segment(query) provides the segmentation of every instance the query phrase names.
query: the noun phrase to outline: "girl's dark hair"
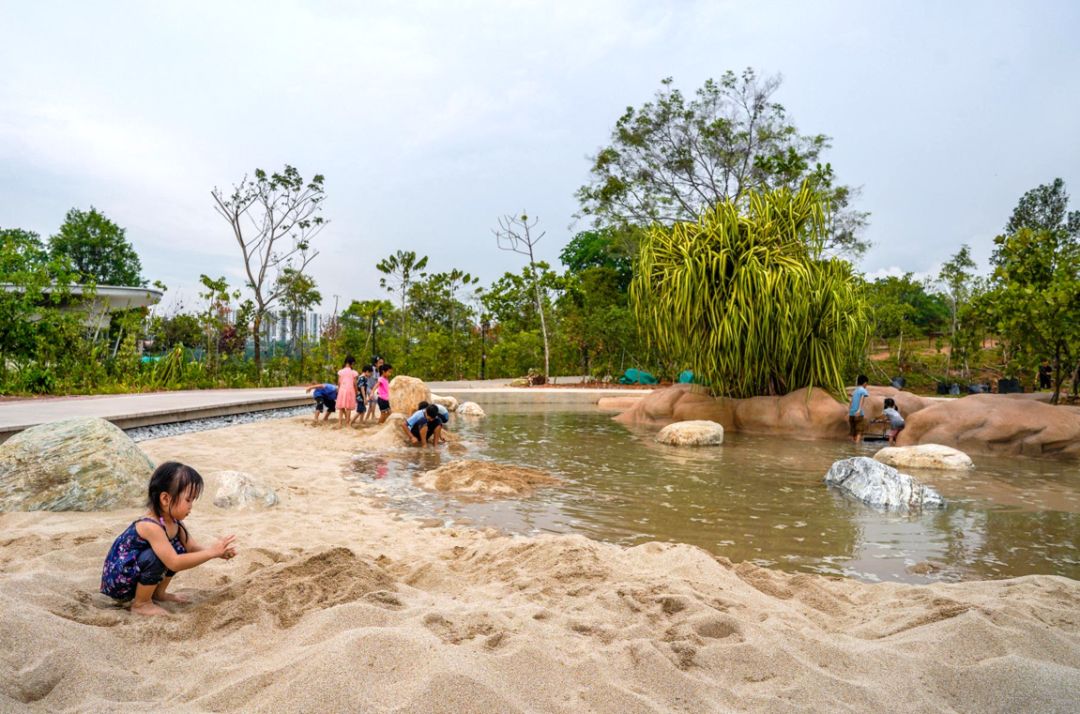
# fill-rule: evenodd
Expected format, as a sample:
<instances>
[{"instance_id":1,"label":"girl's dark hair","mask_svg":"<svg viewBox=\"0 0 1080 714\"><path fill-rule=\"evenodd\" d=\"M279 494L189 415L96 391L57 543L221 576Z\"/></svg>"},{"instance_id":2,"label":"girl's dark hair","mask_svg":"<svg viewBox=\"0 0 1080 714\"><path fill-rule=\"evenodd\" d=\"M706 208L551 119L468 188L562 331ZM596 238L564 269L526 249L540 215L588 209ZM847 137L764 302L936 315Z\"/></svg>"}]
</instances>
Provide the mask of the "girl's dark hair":
<instances>
[{"instance_id":1,"label":"girl's dark hair","mask_svg":"<svg viewBox=\"0 0 1080 714\"><path fill-rule=\"evenodd\" d=\"M200 474L192 467L176 462L170 462L160 464L153 473L150 480L148 498L150 509L159 517L164 517L161 507L160 495L167 492L170 496L170 502L175 502L188 488L193 489L195 499L201 495L203 487L203 480Z\"/></svg>"},{"instance_id":2,"label":"girl's dark hair","mask_svg":"<svg viewBox=\"0 0 1080 714\"><path fill-rule=\"evenodd\" d=\"M350 366L354 364L356 359L352 356L350 355L345 358L344 365L342 366Z\"/></svg>"},{"instance_id":3,"label":"girl's dark hair","mask_svg":"<svg viewBox=\"0 0 1080 714\"><path fill-rule=\"evenodd\" d=\"M895 408L895 403L894 399L890 398L886 398L884 401L884 408Z\"/></svg>"},{"instance_id":4,"label":"girl's dark hair","mask_svg":"<svg viewBox=\"0 0 1080 714\"><path fill-rule=\"evenodd\" d=\"M392 365L388 363L385 363L379 367L379 374L381 375L393 369Z\"/></svg>"}]
</instances>

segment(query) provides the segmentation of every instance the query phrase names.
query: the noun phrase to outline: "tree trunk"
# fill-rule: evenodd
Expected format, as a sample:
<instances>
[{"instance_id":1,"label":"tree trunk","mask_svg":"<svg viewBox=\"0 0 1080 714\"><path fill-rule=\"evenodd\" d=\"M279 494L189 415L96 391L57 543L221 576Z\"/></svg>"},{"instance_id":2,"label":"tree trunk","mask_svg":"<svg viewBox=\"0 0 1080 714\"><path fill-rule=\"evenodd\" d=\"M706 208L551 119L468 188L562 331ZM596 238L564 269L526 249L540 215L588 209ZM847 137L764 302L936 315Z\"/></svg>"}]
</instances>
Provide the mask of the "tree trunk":
<instances>
[{"instance_id":1,"label":"tree trunk","mask_svg":"<svg viewBox=\"0 0 1080 714\"><path fill-rule=\"evenodd\" d=\"M260 334L262 319L262 312L256 311L253 321L254 357L257 375L257 379L261 385L262 368L261 353L261 343Z\"/></svg>"},{"instance_id":2,"label":"tree trunk","mask_svg":"<svg viewBox=\"0 0 1080 714\"><path fill-rule=\"evenodd\" d=\"M1055 364L1054 389L1050 403L1054 405L1058 404L1061 386L1061 343L1059 340L1055 345Z\"/></svg>"},{"instance_id":3,"label":"tree trunk","mask_svg":"<svg viewBox=\"0 0 1080 714\"><path fill-rule=\"evenodd\" d=\"M545 382L550 381L549 360L549 349L548 334L546 328L546 321L542 303L539 281L535 277L535 268L534 271L534 285L538 310L541 322L544 351L544 370Z\"/></svg>"}]
</instances>

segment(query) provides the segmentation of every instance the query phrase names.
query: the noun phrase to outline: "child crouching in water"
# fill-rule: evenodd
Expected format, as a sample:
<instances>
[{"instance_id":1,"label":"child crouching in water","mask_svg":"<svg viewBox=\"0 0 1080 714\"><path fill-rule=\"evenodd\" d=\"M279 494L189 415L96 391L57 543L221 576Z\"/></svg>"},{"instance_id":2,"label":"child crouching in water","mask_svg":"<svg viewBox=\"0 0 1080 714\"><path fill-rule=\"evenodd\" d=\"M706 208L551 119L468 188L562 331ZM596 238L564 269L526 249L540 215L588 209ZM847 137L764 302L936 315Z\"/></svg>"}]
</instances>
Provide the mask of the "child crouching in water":
<instances>
[{"instance_id":1,"label":"child crouching in water","mask_svg":"<svg viewBox=\"0 0 1080 714\"><path fill-rule=\"evenodd\" d=\"M886 433L890 446L895 446L897 437L905 426L905 420L899 412L896 406L894 398L886 398L884 401L882 416L873 421L888 424L888 428Z\"/></svg>"},{"instance_id":2,"label":"child crouching in water","mask_svg":"<svg viewBox=\"0 0 1080 714\"><path fill-rule=\"evenodd\" d=\"M231 559L236 554L233 535L223 536L212 546L203 546L193 540L182 522L190 513L193 503L202 492L203 479L194 468L175 462L165 462L155 470L150 481L147 513L128 527L114 542L105 560L101 584L101 592L119 601L132 600L131 611L138 614L153 615L168 614L155 601L187 602L187 598L168 593L167 588L176 572L193 568L215 558Z\"/></svg>"}]
</instances>

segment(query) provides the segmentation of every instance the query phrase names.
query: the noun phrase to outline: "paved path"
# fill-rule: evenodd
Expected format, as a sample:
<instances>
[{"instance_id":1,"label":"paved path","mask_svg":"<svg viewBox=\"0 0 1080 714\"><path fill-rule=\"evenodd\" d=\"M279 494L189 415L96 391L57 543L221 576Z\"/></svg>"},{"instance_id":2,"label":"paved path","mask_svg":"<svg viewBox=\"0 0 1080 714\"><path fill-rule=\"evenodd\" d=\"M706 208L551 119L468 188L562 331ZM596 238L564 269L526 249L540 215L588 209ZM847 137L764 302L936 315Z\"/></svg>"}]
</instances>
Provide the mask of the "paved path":
<instances>
[{"instance_id":1,"label":"paved path","mask_svg":"<svg viewBox=\"0 0 1080 714\"><path fill-rule=\"evenodd\" d=\"M0 442L16 432L35 425L74 417L89 416L107 419L122 428L126 428L308 404L312 401L302 388L196 390L114 395L81 396L3 401L0 405Z\"/></svg>"}]
</instances>

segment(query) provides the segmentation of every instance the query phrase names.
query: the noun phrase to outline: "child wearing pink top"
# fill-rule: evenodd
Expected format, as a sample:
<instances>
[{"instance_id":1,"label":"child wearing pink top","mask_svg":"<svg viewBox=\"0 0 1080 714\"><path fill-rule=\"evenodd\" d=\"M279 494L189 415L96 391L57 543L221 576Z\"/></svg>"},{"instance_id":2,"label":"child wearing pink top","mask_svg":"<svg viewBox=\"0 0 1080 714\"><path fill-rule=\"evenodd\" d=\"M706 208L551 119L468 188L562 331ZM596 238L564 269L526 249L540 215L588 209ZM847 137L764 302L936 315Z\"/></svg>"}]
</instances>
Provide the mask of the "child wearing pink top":
<instances>
[{"instance_id":1,"label":"child wearing pink top","mask_svg":"<svg viewBox=\"0 0 1080 714\"><path fill-rule=\"evenodd\" d=\"M339 414L339 427L350 424L351 413L357 406L357 394L356 383L358 374L353 368L355 360L351 355L346 357L343 368L338 371L338 393L336 404Z\"/></svg>"},{"instance_id":2,"label":"child wearing pink top","mask_svg":"<svg viewBox=\"0 0 1080 714\"><path fill-rule=\"evenodd\" d=\"M384 423L388 418L391 412L391 406L389 400L390 394L389 381L393 368L391 364L384 364L379 367L380 376L376 388L377 401L380 412L380 417L379 424Z\"/></svg>"}]
</instances>

